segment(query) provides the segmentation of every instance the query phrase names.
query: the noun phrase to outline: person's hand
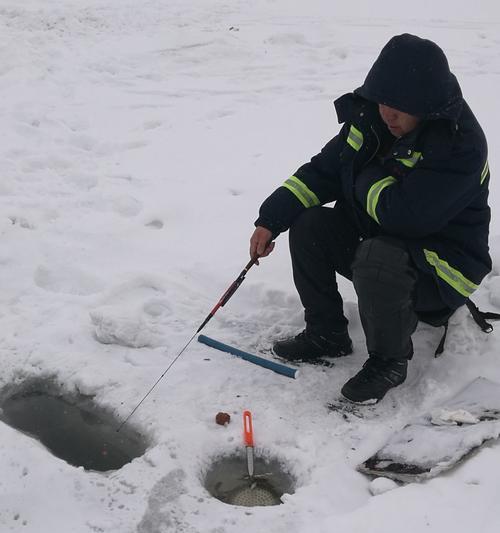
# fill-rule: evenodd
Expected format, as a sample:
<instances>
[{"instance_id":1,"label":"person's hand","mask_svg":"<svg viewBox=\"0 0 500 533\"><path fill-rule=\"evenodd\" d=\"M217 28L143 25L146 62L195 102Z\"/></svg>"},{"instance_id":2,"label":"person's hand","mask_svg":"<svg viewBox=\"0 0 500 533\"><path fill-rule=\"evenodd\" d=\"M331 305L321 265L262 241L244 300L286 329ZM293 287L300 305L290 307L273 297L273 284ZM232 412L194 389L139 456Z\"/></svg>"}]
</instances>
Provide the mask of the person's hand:
<instances>
[{"instance_id":1,"label":"person's hand","mask_svg":"<svg viewBox=\"0 0 500 533\"><path fill-rule=\"evenodd\" d=\"M257 257L258 258L267 256L273 251L275 244L274 242L271 242L272 236L272 232L266 228L258 226L253 233L250 240L250 256L252 259ZM258 259L255 264L257 265L259 264Z\"/></svg>"}]
</instances>

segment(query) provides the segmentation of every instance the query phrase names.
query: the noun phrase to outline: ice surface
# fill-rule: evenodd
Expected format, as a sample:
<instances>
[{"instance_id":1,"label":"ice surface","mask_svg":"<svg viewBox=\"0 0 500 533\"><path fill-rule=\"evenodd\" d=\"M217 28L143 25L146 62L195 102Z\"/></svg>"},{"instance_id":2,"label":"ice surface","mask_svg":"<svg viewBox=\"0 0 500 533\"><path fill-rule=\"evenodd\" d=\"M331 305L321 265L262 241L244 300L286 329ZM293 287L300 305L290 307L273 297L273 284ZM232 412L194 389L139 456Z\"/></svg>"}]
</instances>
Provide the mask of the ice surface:
<instances>
[{"instance_id":1,"label":"ice surface","mask_svg":"<svg viewBox=\"0 0 500 533\"><path fill-rule=\"evenodd\" d=\"M125 418L176 356L248 260L248 241L260 202L339 131L332 100L360 84L383 44L394 34L411 31L441 44L488 139L492 213L491 242L494 270L473 296L480 308L496 307L500 300L499 154L500 10L497 0L422 0L416 8L397 1L267 0L141 0L3 0L0 4L0 170L0 321L1 387L33 377L53 376L71 390L94 396L96 403ZM237 533L425 532L498 533L499 446L485 447L458 470L423 485L409 486L370 497L369 482L355 467L384 444L395 430L436 407L480 374L500 383L498 331L488 336L479 331L465 311L453 316L443 357L432 358L441 332L421 325L413 337L415 352L407 379L364 419L330 412L326 408L367 357L352 284L339 280L356 352L329 369L303 367L298 380L290 380L193 342L131 420L151 435L152 445L145 455L109 476L83 471L51 457L35 441L0 423L0 531L8 533ZM286 235L278 237L275 251L250 273L238 292L207 326L204 334L264 357L273 339L296 333L303 327L303 313L292 283ZM207 493L200 475L215 455L235 453L241 446L241 426L220 427L213 422L216 412L225 411L238 420L245 409L252 409L260 445L292 467L298 489L280 505L257 511L226 506Z\"/></svg>"}]
</instances>

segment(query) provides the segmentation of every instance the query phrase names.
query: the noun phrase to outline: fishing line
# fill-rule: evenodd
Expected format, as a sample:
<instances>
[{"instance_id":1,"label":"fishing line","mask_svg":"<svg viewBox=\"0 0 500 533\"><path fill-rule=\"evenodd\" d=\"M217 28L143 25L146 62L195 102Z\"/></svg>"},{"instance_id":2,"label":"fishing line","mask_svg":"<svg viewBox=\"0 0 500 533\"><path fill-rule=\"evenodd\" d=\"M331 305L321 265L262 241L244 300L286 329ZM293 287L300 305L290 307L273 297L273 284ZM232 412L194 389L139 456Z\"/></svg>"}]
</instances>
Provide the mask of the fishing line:
<instances>
[{"instance_id":1,"label":"fishing line","mask_svg":"<svg viewBox=\"0 0 500 533\"><path fill-rule=\"evenodd\" d=\"M198 332L198 330L190 339L187 343L169 365L163 373L157 380L136 406L131 412L124 420L116 430L118 433L122 428L133 415L152 392L154 389L163 378L170 369L179 358L196 336Z\"/></svg>"},{"instance_id":2,"label":"fishing line","mask_svg":"<svg viewBox=\"0 0 500 533\"><path fill-rule=\"evenodd\" d=\"M119 432L128 421L148 397L170 369L172 367L196 336L205 326L214 315L220 307L223 307L236 291L244 280L247 273L252 266L258 262L259 254L249 261L243 270L222 296L190 339L168 366L161 376L156 381L140 401L115 431ZM266 247L270 244L271 240Z\"/></svg>"}]
</instances>

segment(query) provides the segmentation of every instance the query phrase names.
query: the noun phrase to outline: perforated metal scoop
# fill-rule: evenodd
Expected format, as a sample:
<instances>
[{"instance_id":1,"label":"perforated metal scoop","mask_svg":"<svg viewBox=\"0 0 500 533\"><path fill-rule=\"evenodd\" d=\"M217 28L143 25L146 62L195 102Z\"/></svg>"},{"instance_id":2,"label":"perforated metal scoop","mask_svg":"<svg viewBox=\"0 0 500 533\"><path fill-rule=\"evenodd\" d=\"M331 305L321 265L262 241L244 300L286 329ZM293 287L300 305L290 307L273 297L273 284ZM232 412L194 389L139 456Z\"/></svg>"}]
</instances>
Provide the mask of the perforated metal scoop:
<instances>
[{"instance_id":1,"label":"perforated metal scoop","mask_svg":"<svg viewBox=\"0 0 500 533\"><path fill-rule=\"evenodd\" d=\"M252 416L250 411L246 410L243 414L244 442L246 449L247 464L248 476L245 476L242 486L235 489L228 495L227 499L228 503L235 505L248 506L263 506L276 505L281 503L280 497L267 480L268 474L254 475L254 446Z\"/></svg>"},{"instance_id":2,"label":"perforated metal scoop","mask_svg":"<svg viewBox=\"0 0 500 533\"><path fill-rule=\"evenodd\" d=\"M250 507L257 506L264 506L277 505L282 503L280 497L266 481L267 480L259 479L254 481L251 485L245 485L233 491L228 497L229 502L234 505L238 505Z\"/></svg>"}]
</instances>

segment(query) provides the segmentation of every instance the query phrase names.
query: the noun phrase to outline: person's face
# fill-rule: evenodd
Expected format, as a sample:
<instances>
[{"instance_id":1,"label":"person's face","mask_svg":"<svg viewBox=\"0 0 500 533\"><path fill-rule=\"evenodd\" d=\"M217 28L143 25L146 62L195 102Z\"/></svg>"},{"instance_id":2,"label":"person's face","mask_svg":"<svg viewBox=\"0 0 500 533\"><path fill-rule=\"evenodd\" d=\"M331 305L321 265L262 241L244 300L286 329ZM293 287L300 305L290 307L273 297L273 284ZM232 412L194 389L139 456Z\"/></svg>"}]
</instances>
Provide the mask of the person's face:
<instances>
[{"instance_id":1,"label":"person's face","mask_svg":"<svg viewBox=\"0 0 500 533\"><path fill-rule=\"evenodd\" d=\"M398 138L410 132L417 126L420 121L418 117L408 114L383 104L379 104L379 113L393 136L398 137Z\"/></svg>"}]
</instances>

